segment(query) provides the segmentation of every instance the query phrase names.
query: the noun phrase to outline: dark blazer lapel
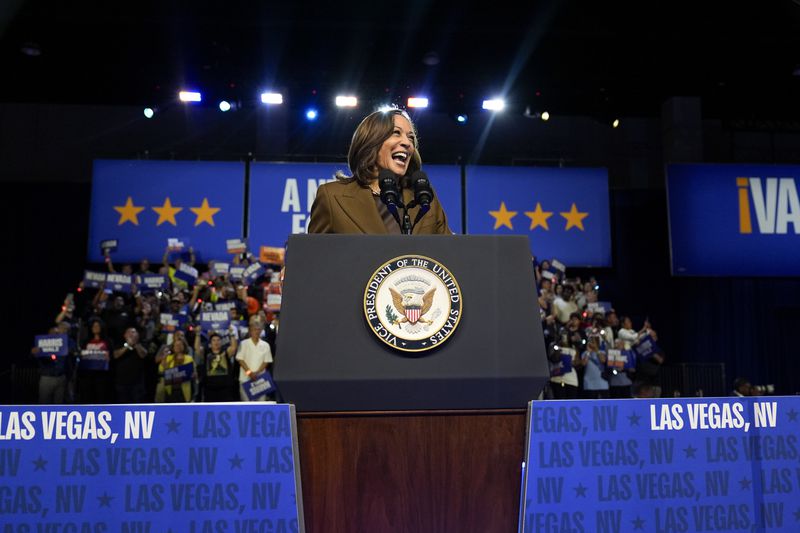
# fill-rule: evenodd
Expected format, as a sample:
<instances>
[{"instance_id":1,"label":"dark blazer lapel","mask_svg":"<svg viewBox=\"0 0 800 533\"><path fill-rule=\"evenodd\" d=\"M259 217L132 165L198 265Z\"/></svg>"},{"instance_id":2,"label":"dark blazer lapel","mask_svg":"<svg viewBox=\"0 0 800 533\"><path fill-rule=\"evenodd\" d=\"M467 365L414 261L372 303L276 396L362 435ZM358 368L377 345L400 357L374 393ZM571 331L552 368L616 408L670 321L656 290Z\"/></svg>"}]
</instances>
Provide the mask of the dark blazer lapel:
<instances>
[{"instance_id":1,"label":"dark blazer lapel","mask_svg":"<svg viewBox=\"0 0 800 533\"><path fill-rule=\"evenodd\" d=\"M369 188L361 187L354 181L343 191L339 194L334 195L335 199L341 208L346 217L365 234L384 234L388 233L387 229L378 214L372 192Z\"/></svg>"}]
</instances>

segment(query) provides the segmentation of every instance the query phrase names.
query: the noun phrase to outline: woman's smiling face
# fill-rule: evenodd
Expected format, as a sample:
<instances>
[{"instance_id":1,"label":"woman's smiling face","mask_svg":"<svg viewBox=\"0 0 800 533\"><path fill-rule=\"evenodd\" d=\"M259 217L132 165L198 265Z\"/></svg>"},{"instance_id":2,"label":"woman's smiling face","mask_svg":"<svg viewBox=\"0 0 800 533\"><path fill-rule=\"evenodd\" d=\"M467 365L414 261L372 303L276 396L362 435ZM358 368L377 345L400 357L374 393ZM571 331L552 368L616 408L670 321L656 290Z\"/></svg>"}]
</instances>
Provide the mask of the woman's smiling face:
<instances>
[{"instance_id":1,"label":"woman's smiling face","mask_svg":"<svg viewBox=\"0 0 800 533\"><path fill-rule=\"evenodd\" d=\"M387 169L400 176L405 175L415 149L415 134L410 122L406 118L396 113L393 118L394 127L392 133L389 138L384 141L378 153L377 162L378 168L375 172L376 177L379 169Z\"/></svg>"}]
</instances>

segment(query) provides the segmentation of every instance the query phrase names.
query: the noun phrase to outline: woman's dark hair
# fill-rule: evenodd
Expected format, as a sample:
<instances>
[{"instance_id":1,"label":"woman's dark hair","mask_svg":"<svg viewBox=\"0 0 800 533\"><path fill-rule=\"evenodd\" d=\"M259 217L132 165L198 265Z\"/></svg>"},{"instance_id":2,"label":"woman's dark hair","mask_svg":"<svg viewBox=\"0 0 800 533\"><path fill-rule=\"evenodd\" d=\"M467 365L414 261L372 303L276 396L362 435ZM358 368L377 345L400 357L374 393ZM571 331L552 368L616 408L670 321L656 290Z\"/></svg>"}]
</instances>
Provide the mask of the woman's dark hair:
<instances>
[{"instance_id":1,"label":"woman's dark hair","mask_svg":"<svg viewBox=\"0 0 800 533\"><path fill-rule=\"evenodd\" d=\"M377 156L382 145L392 134L394 130L394 117L399 115L408 120L414 133L414 151L406 172L407 176L420 169L422 164L419 152L415 126L406 112L400 109L392 109L388 111L376 111L364 118L355 131L352 138L348 154L348 163L352 176L347 176L338 171L336 177L341 180L354 180L366 187L372 179L377 165Z\"/></svg>"}]
</instances>

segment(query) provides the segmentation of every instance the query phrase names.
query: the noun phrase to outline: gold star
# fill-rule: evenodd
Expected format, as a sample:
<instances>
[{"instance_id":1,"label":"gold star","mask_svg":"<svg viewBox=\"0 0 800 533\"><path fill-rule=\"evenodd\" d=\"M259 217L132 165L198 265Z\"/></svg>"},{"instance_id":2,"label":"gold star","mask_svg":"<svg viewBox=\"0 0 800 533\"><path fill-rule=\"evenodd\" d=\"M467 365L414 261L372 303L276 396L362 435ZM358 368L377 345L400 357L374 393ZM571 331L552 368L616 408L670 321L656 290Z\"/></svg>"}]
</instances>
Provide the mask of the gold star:
<instances>
[{"instance_id":1,"label":"gold star","mask_svg":"<svg viewBox=\"0 0 800 533\"><path fill-rule=\"evenodd\" d=\"M490 215L495 218L494 230L495 230L502 226L507 226L508 228L513 230L513 227L511 223L512 218L517 215L517 211L509 211L507 210L504 202L501 202L500 210L496 211L489 211Z\"/></svg>"},{"instance_id":2,"label":"gold star","mask_svg":"<svg viewBox=\"0 0 800 533\"><path fill-rule=\"evenodd\" d=\"M553 212L547 212L543 211L539 202L537 202L535 211L526 211L525 214L527 216L531 219L531 224L529 229L532 230L540 226L544 228L545 230L549 230L548 222L547 221L550 216L552 216Z\"/></svg>"},{"instance_id":3,"label":"gold star","mask_svg":"<svg viewBox=\"0 0 800 533\"><path fill-rule=\"evenodd\" d=\"M567 220L567 224L565 228L565 231L573 227L577 227L584 232L583 219L590 214L587 212L580 212L578 211L575 203L572 203L571 210L568 212L560 212L560 215Z\"/></svg>"},{"instance_id":4,"label":"gold star","mask_svg":"<svg viewBox=\"0 0 800 533\"><path fill-rule=\"evenodd\" d=\"M157 223L158 226L165 222L168 222L174 226L177 226L175 215L184 209L180 207L173 207L169 197L166 197L164 204L160 207L154 207L152 208L159 216Z\"/></svg>"},{"instance_id":5,"label":"gold star","mask_svg":"<svg viewBox=\"0 0 800 533\"><path fill-rule=\"evenodd\" d=\"M194 225L197 226L204 222L205 222L212 226L215 226L214 222L213 217L221 208L213 208L209 206L207 198L204 198L201 207L197 208L190 208L191 211L195 213L197 217Z\"/></svg>"},{"instance_id":6,"label":"gold star","mask_svg":"<svg viewBox=\"0 0 800 533\"><path fill-rule=\"evenodd\" d=\"M138 214L146 208L142 207L138 207L134 205L131 197L129 196L124 206L114 206L114 209L120 213L120 218L117 225L121 225L126 222L130 222L138 226Z\"/></svg>"}]
</instances>

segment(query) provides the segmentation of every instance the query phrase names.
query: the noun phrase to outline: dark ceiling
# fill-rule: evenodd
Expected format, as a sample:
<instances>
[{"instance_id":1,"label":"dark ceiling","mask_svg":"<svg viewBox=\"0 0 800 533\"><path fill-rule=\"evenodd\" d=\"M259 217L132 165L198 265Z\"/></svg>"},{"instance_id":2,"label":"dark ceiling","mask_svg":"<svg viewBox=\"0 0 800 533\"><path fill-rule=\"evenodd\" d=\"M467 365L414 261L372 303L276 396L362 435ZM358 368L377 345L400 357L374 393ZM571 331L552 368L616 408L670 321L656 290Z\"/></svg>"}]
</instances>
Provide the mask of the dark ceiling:
<instances>
[{"instance_id":1,"label":"dark ceiling","mask_svg":"<svg viewBox=\"0 0 800 533\"><path fill-rule=\"evenodd\" d=\"M287 104L300 107L311 101L327 106L337 91L352 91L371 103L391 99L398 103L411 93L427 93L434 107L452 112L477 106L483 97L498 94L507 95L512 109L598 115L657 116L666 96L702 96L704 115L721 118L761 118L792 119L800 116L800 0L621 2L528 1L515 8L494 3L436 2L311 2L226 1L50 2L42 0L4 0L0 6L0 101L153 105L173 99L179 87L198 87L209 106L222 97L254 106L261 89L277 87L286 93Z\"/></svg>"}]
</instances>

